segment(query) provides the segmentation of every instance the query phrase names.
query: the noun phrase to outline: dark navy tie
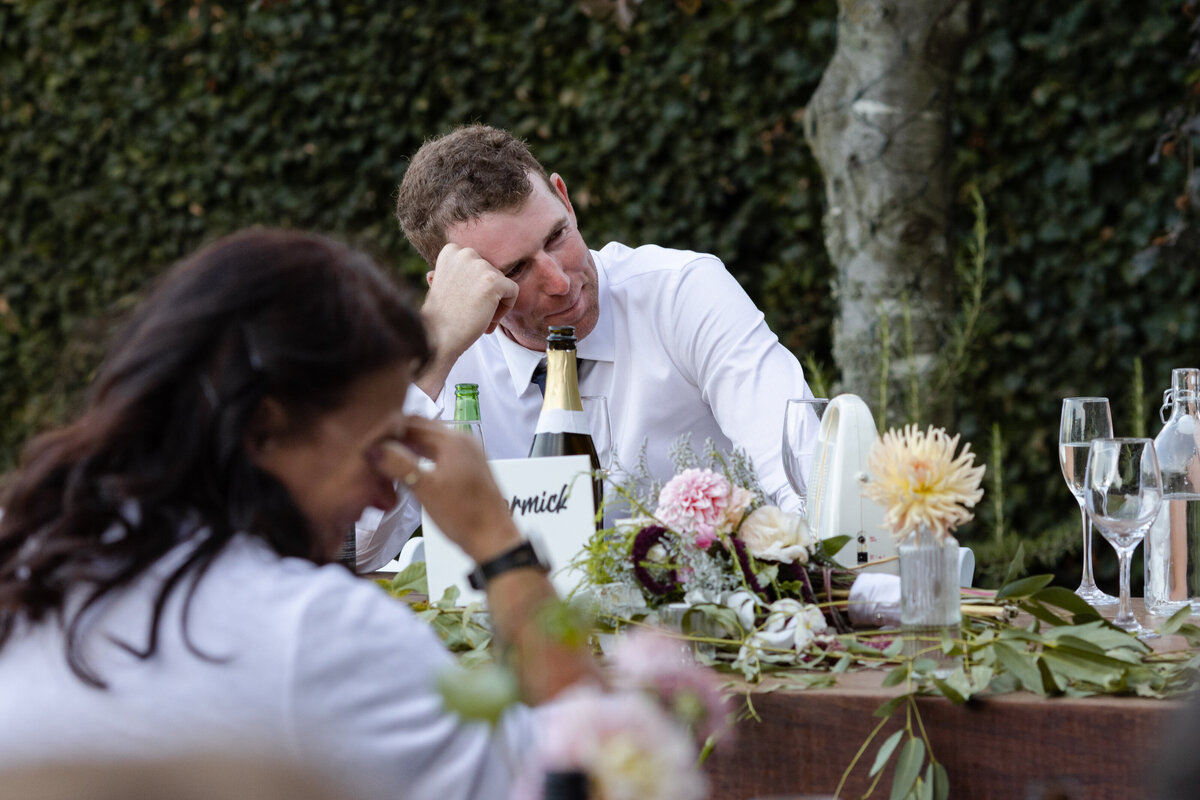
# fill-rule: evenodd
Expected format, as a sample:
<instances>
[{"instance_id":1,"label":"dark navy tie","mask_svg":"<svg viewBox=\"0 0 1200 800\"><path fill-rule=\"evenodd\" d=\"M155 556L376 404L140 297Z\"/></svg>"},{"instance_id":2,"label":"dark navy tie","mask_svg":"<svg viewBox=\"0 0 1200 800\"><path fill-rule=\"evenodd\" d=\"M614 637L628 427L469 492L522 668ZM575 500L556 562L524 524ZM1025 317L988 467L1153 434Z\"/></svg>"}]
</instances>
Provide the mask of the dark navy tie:
<instances>
[{"instance_id":1,"label":"dark navy tie","mask_svg":"<svg viewBox=\"0 0 1200 800\"><path fill-rule=\"evenodd\" d=\"M531 382L539 388L540 393L544 396L547 372L547 360L544 356L538 363L534 370Z\"/></svg>"},{"instance_id":2,"label":"dark navy tie","mask_svg":"<svg viewBox=\"0 0 1200 800\"><path fill-rule=\"evenodd\" d=\"M538 386L540 393L544 396L547 371L547 359L543 357L536 366L532 376L531 382ZM577 355L576 362L578 380L581 382L594 362L593 360L579 358Z\"/></svg>"}]
</instances>

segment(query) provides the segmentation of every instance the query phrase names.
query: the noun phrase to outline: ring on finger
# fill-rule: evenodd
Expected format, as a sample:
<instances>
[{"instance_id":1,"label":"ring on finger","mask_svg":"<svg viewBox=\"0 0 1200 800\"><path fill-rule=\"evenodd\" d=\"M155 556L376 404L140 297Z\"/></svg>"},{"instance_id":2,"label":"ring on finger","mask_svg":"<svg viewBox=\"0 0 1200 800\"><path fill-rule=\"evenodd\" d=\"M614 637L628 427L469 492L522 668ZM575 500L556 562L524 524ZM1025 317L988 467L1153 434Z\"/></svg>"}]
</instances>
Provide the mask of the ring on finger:
<instances>
[{"instance_id":1,"label":"ring on finger","mask_svg":"<svg viewBox=\"0 0 1200 800\"><path fill-rule=\"evenodd\" d=\"M433 471L435 467L435 463L430 459L426 457L420 457L416 463L414 469L407 474L403 479L406 485L413 486L426 474Z\"/></svg>"}]
</instances>

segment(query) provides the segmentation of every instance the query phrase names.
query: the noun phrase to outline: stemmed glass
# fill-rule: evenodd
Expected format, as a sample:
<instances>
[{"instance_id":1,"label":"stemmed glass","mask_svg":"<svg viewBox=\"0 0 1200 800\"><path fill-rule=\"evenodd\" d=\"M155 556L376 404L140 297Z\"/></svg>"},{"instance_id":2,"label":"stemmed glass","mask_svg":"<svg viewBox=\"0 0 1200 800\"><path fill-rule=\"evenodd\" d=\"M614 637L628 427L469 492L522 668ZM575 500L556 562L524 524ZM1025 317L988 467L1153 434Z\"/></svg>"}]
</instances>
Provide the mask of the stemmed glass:
<instances>
[{"instance_id":1,"label":"stemmed glass","mask_svg":"<svg viewBox=\"0 0 1200 800\"><path fill-rule=\"evenodd\" d=\"M481 424L481 420L443 420L444 424L452 430L469 435L475 440L480 447L486 451Z\"/></svg>"},{"instance_id":2,"label":"stemmed glass","mask_svg":"<svg viewBox=\"0 0 1200 800\"><path fill-rule=\"evenodd\" d=\"M1150 638L1158 635L1140 624L1134 616L1130 599L1129 580L1131 556L1158 514L1162 503L1162 490L1160 472L1153 441L1145 438L1106 438L1094 440L1090 446L1084 483L1084 501L1087 514L1104 537L1116 549L1120 567L1120 604L1114 624L1139 638Z\"/></svg>"},{"instance_id":3,"label":"stemmed glass","mask_svg":"<svg viewBox=\"0 0 1200 800\"><path fill-rule=\"evenodd\" d=\"M801 511L805 511L807 486L813 458L818 425L829 402L827 398L791 398L786 401L782 437L782 455L785 473L792 488L800 501Z\"/></svg>"},{"instance_id":4,"label":"stemmed glass","mask_svg":"<svg viewBox=\"0 0 1200 800\"><path fill-rule=\"evenodd\" d=\"M1092 550L1092 525L1084 506L1084 480L1090 444L1094 439L1112 437L1113 430L1108 399L1101 397L1072 397L1063 399L1059 438L1059 457L1062 474L1080 509L1083 532L1083 569L1081 583L1075 593L1094 607L1116 604L1117 599L1098 588L1094 580Z\"/></svg>"},{"instance_id":5,"label":"stemmed glass","mask_svg":"<svg viewBox=\"0 0 1200 800\"><path fill-rule=\"evenodd\" d=\"M606 396L601 395L581 396L581 404L599 461L601 471L607 476L610 469L613 451L611 424Z\"/></svg>"}]
</instances>

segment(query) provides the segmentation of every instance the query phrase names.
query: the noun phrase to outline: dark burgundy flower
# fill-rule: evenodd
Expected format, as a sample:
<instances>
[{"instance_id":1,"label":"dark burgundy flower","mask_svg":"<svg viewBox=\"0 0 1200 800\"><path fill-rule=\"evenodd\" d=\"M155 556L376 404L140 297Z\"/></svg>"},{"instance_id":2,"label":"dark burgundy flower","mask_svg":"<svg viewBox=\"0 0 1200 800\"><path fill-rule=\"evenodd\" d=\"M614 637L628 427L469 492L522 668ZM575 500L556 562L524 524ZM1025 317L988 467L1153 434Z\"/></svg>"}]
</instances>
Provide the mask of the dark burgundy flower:
<instances>
[{"instance_id":1,"label":"dark burgundy flower","mask_svg":"<svg viewBox=\"0 0 1200 800\"><path fill-rule=\"evenodd\" d=\"M730 538L735 556L742 574L751 590L760 595L764 594L765 588L759 582L752 568L750 555L744 543L735 536Z\"/></svg>"},{"instance_id":2,"label":"dark burgundy flower","mask_svg":"<svg viewBox=\"0 0 1200 800\"><path fill-rule=\"evenodd\" d=\"M650 592L657 595L666 595L678 588L679 584L676 570L660 568L654 570L659 573L661 580L656 578L647 559L650 551L654 546L662 542L668 529L659 525L651 525L641 529L635 537L631 550L631 559L633 564L635 577Z\"/></svg>"}]
</instances>

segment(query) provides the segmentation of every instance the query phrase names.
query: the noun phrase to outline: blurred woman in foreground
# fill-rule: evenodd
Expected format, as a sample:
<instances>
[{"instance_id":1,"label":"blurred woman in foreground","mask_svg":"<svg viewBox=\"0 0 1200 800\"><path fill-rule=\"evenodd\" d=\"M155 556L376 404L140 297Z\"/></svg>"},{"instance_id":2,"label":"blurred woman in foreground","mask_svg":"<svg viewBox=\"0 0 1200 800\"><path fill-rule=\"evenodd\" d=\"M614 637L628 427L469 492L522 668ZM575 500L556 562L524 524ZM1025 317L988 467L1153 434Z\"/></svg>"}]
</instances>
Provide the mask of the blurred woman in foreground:
<instances>
[{"instance_id":1,"label":"blurred woman in foreground","mask_svg":"<svg viewBox=\"0 0 1200 800\"><path fill-rule=\"evenodd\" d=\"M528 713L514 711L496 734L444 712L433 679L453 661L432 632L403 605L331 561L365 506L393 506L395 480L405 480L442 530L480 564L512 549L520 540L481 453L469 439L399 412L412 378L430 356L421 321L368 257L319 236L277 231L251 231L221 239L173 268L125 327L95 379L86 408L77 422L33 441L0 504L0 765L227 752L284 758L319 767L366 797L464 798L502 796L511 772L504 754L525 750L533 733ZM487 585L496 634L515 648L526 699L535 704L590 674L586 656L548 642L533 621L536 608L554 595L543 572L521 567L501 573Z\"/></svg>"}]
</instances>

